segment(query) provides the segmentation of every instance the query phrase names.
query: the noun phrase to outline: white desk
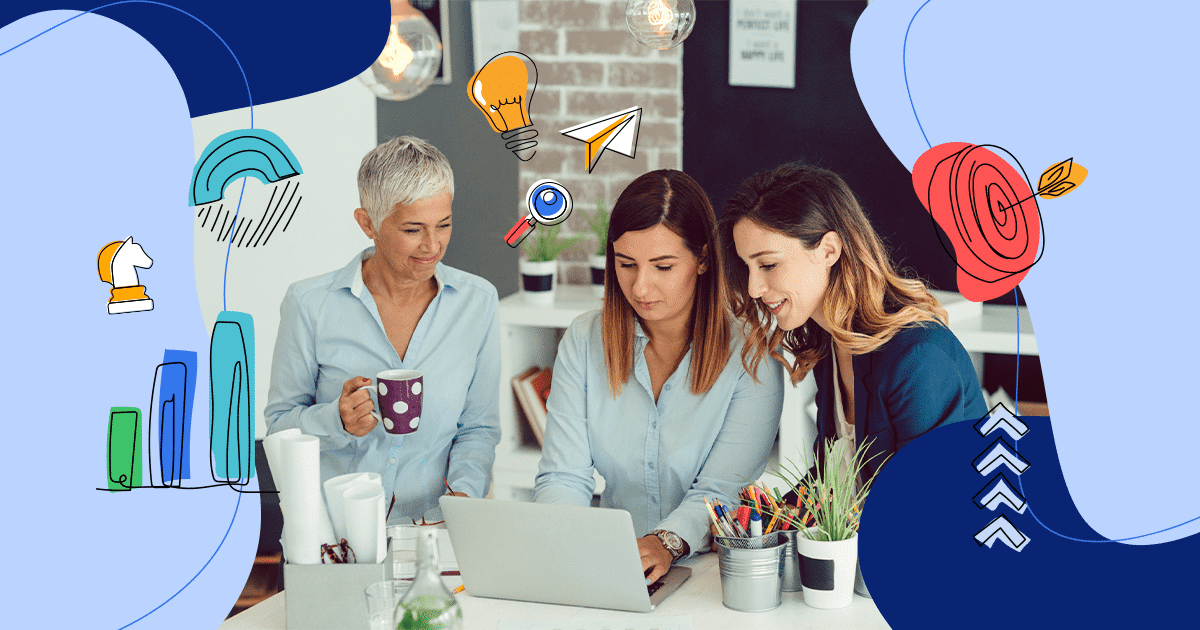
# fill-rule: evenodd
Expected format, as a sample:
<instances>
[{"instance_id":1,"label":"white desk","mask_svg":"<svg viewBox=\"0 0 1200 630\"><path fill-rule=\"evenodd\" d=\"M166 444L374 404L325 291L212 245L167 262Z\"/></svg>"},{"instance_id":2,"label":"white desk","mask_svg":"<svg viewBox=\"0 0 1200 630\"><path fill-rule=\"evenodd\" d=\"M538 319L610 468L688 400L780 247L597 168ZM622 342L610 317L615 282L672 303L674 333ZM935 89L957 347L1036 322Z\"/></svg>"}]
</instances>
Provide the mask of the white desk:
<instances>
[{"instance_id":1,"label":"white desk","mask_svg":"<svg viewBox=\"0 0 1200 630\"><path fill-rule=\"evenodd\" d=\"M741 628L745 629L798 630L817 628L824 630L885 630L889 627L871 600L854 594L851 606L836 610L817 610L804 605L800 592L783 594L783 605L771 611L762 613L742 613L725 608L722 603L718 561L715 554L708 553L681 563L693 569L692 577L675 593L666 598L657 609L649 613L636 613L473 597L464 592L458 596L463 612L465 630L495 630L500 619L595 618L616 618L645 615L678 616L691 615L694 630ZM223 622L219 630L285 630L285 593L280 593ZM452 587L462 583L458 577L447 577L445 582Z\"/></svg>"}]
</instances>

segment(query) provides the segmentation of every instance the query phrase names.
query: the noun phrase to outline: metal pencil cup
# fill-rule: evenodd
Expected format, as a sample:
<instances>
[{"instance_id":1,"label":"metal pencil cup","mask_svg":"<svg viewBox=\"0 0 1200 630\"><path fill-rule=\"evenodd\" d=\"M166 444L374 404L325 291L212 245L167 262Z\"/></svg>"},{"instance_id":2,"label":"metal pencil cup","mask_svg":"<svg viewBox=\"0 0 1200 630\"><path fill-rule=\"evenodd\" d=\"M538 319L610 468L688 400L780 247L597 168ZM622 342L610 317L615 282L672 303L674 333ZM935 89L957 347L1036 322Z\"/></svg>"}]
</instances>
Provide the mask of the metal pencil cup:
<instances>
[{"instance_id":1,"label":"metal pencil cup","mask_svg":"<svg viewBox=\"0 0 1200 630\"><path fill-rule=\"evenodd\" d=\"M783 571L782 592L797 592L802 590L799 556L797 549L796 537L799 531L792 529L777 532L783 539Z\"/></svg>"},{"instance_id":2,"label":"metal pencil cup","mask_svg":"<svg viewBox=\"0 0 1200 630\"><path fill-rule=\"evenodd\" d=\"M749 538L716 537L722 587L723 604L728 608L743 612L761 612L777 608L782 602L784 540L776 532L764 536Z\"/></svg>"}]
</instances>

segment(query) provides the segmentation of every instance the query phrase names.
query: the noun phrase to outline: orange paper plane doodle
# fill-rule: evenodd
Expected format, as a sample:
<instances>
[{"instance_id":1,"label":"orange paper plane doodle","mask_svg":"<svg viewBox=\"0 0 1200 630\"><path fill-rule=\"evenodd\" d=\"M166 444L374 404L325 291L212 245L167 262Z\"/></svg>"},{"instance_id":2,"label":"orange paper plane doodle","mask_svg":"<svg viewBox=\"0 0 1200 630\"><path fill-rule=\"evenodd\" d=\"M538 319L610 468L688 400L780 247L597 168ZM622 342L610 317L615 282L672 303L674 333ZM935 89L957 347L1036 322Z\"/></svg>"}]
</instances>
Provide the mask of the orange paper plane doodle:
<instances>
[{"instance_id":1,"label":"orange paper plane doodle","mask_svg":"<svg viewBox=\"0 0 1200 630\"><path fill-rule=\"evenodd\" d=\"M586 143L586 168L588 173L592 172L604 150L610 150L631 158L636 157L636 148L641 116L641 107L634 107L605 116L560 131L563 135Z\"/></svg>"}]
</instances>

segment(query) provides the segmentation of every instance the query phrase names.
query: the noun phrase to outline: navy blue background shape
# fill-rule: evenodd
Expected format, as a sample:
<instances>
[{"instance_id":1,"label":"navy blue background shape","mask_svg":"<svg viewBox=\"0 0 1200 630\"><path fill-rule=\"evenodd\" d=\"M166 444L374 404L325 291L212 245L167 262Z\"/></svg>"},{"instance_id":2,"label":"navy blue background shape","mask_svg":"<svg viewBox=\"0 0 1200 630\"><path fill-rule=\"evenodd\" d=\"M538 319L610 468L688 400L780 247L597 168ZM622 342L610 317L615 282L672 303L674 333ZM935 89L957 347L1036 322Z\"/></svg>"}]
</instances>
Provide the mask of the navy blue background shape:
<instances>
[{"instance_id":1,"label":"navy blue background shape","mask_svg":"<svg viewBox=\"0 0 1200 630\"><path fill-rule=\"evenodd\" d=\"M229 50L208 29L183 13L158 4L129 2L97 10L96 14L118 21L141 35L158 50L170 64L182 86L192 118L249 106L251 96L255 105L287 99L323 90L351 79L374 62L386 42L390 17L389 0L343 0L334 4L284 2L280 0L163 0L162 4L173 6L202 20L226 42L245 72L245 80ZM0 26L34 13L60 9L86 11L111 3L105 0L23 0L0 3ZM52 38L71 38L70 23L41 36ZM63 94L64 98L80 95Z\"/></svg>"},{"instance_id":2,"label":"navy blue background shape","mask_svg":"<svg viewBox=\"0 0 1200 630\"><path fill-rule=\"evenodd\" d=\"M1094 541L1104 540L1079 517L1064 482L1048 417L1021 417L1031 429L1015 446L1031 467L1018 478L1002 468L1030 504L1024 515L1004 506L996 511L978 508L971 499L997 471L985 478L973 469L970 462L995 436L982 437L966 422L942 427L923 436L895 455L876 481L863 514L860 547L863 576L878 607L893 630L916 628L963 628L1060 627L1066 619L1071 627L1194 627L1191 596L1200 586L1200 574L1191 566L1200 556L1200 537L1194 536L1164 544L1138 545L1108 542L1075 542L1047 530L1045 526L1072 538ZM1002 513L1031 540L1021 553L996 540L991 548L977 545L973 534ZM1112 497L1113 510L1139 510L1139 497Z\"/></svg>"}]
</instances>

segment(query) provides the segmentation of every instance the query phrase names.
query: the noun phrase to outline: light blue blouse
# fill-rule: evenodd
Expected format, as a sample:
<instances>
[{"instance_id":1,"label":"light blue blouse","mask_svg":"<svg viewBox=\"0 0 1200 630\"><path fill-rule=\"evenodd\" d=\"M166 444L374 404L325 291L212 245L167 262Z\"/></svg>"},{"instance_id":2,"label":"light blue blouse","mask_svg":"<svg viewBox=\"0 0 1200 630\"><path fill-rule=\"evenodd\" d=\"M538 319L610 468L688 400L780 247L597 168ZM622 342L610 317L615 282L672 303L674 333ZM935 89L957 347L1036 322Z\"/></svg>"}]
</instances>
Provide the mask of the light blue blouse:
<instances>
[{"instance_id":1,"label":"light blue blouse","mask_svg":"<svg viewBox=\"0 0 1200 630\"><path fill-rule=\"evenodd\" d=\"M389 523L410 523L409 518L441 519L438 498L445 493L445 478L453 489L475 497L485 497L500 432L498 420L499 367L498 302L496 289L484 279L439 263L434 270L439 290L417 324L403 360L387 338L375 302L362 280L361 262L371 256L375 248L368 248L342 269L290 285L282 304L278 336L274 351L266 417L269 433L294 427L321 440L321 482L346 472L380 472L388 504L396 496ZM425 373L420 429L408 435L387 434L380 423L362 438L344 431L337 404L344 381L358 375L374 379L380 371L405 368Z\"/></svg>"},{"instance_id":2,"label":"light blue blouse","mask_svg":"<svg viewBox=\"0 0 1200 630\"><path fill-rule=\"evenodd\" d=\"M554 367L543 453L534 491L534 501L589 506L595 487L593 468L606 480L600 506L626 510L631 514L637 537L659 528L680 534L694 554L707 548L709 516L701 497L716 498L733 507L740 488L757 479L763 472L779 426L783 392L782 368L776 360L762 361L757 385L745 370L740 361L741 340L735 331L730 359L713 387L706 394L694 395L690 389L691 349L663 386L656 404L643 352L648 340L640 326L636 326L633 375L614 401L607 379L600 311L589 312L572 321L560 344Z\"/></svg>"}]
</instances>

